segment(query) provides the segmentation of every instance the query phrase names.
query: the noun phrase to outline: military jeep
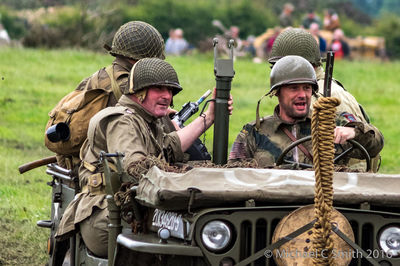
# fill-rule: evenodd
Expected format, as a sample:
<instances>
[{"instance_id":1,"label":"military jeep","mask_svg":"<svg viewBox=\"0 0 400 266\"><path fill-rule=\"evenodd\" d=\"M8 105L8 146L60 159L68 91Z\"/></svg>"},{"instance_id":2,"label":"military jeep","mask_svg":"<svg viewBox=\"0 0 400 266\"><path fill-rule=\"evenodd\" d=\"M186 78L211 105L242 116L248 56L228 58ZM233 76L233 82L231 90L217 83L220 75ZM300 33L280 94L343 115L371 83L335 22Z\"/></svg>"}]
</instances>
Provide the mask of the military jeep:
<instances>
[{"instance_id":1,"label":"military jeep","mask_svg":"<svg viewBox=\"0 0 400 266\"><path fill-rule=\"evenodd\" d=\"M125 187L122 198L120 187L127 179L127 173L123 171L121 160L123 155L119 153L110 154L102 153L100 157L104 167L109 214L108 258L97 258L87 249L79 233L64 241L55 241L54 236L65 208L79 190L77 176L53 163L49 164L46 173L53 177L49 184L53 189L51 219L38 222L38 226L49 228L50 232L48 243L49 265L222 265L316 265L314 259L326 255L324 249L313 250L313 243L315 218L313 209L315 182L314 171L277 169L195 167L189 171L178 173L164 171L155 165L141 176L137 184ZM333 244L329 250L336 265L400 265L400 175L388 175L371 173L335 172L333 176L333 211L329 221ZM214 133L220 139L214 139L213 162L218 165L226 163L229 122L229 116L226 110L233 73L233 51L229 60L223 59L214 61L217 85ZM116 170L112 171L108 162L114 162Z\"/></svg>"},{"instance_id":2,"label":"military jeep","mask_svg":"<svg viewBox=\"0 0 400 266\"><path fill-rule=\"evenodd\" d=\"M109 259L97 258L86 249L79 233L66 242L55 242L54 234L63 212L75 193L70 184L76 178L69 176L69 171L49 163L47 172L54 180L50 182L53 192L51 221L38 221L39 226L51 228L48 245L49 265L62 265L67 249L71 250L66 256L71 265L272 265L299 265L310 265L312 257L311 250L312 225L313 217L307 214L314 199L314 171L238 168L195 168L185 173L177 173L165 172L154 166L143 176L138 185L131 187L129 193L131 197L130 207L122 211L126 219L121 219L119 207L110 203L114 197L109 197L110 224ZM400 184L400 176L366 173L338 173L334 174L334 205L340 216L332 221L338 230L335 252L340 265L400 265L400 195L397 188ZM108 186L118 185L124 173L106 170Z\"/></svg>"}]
</instances>

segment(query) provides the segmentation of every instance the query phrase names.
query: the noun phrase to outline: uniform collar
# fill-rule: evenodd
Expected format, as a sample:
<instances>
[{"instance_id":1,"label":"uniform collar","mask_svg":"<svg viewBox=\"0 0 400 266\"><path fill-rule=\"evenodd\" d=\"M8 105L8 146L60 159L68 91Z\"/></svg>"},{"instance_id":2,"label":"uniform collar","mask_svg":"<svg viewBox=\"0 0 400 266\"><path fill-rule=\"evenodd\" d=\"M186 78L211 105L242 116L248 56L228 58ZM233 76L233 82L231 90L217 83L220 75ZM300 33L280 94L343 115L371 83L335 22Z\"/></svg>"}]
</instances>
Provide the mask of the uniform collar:
<instances>
[{"instance_id":1,"label":"uniform collar","mask_svg":"<svg viewBox=\"0 0 400 266\"><path fill-rule=\"evenodd\" d=\"M311 121L311 115L310 113L304 118L300 120L296 120L296 122L294 123L290 123L281 119L281 118L279 115L279 104L274 108L273 120L271 124L271 127L276 131L278 130L281 125L288 125L290 126L296 124L300 124L305 122L307 123Z\"/></svg>"},{"instance_id":2,"label":"uniform collar","mask_svg":"<svg viewBox=\"0 0 400 266\"><path fill-rule=\"evenodd\" d=\"M154 116L149 112L146 110L139 104L133 101L128 97L126 95L122 95L117 104L117 105L127 107L134 110L137 113L143 118L146 122L151 123L157 120L158 118Z\"/></svg>"},{"instance_id":3,"label":"uniform collar","mask_svg":"<svg viewBox=\"0 0 400 266\"><path fill-rule=\"evenodd\" d=\"M128 71L129 73L133 66L133 64L132 63L125 59L120 57L116 57L114 61L113 60L113 64L116 64L120 66L124 69Z\"/></svg>"}]
</instances>

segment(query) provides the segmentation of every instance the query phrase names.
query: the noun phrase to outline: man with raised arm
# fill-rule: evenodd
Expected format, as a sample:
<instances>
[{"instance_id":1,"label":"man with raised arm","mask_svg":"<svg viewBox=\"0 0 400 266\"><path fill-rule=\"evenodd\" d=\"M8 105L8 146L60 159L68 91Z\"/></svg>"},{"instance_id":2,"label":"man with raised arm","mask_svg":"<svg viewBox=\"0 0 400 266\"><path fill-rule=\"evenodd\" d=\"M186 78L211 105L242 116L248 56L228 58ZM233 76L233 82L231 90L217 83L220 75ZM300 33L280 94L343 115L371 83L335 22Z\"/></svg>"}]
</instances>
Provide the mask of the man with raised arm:
<instances>
[{"instance_id":1,"label":"man with raised arm","mask_svg":"<svg viewBox=\"0 0 400 266\"><path fill-rule=\"evenodd\" d=\"M211 101L209 108L200 116L184 128L177 131L170 132L165 130L164 125L161 119L166 116L174 96L182 90L178 77L174 69L169 63L157 58L145 58L138 61L130 72L129 85L125 89L116 106L104 109L95 115L90 121L87 139L82 147L80 155L82 163L79 169L79 179L82 192L78 194L68 207L62 220L57 236L59 238L73 230L79 225L82 237L88 249L97 256L107 257L108 229L108 213L104 181L101 164L99 160L101 150L107 153L120 152L124 154L123 167L129 174L136 163L148 157L152 156L169 163L184 162L184 153L200 135L214 123L214 103ZM228 103L228 110L232 112L232 99Z\"/></svg>"}]
</instances>

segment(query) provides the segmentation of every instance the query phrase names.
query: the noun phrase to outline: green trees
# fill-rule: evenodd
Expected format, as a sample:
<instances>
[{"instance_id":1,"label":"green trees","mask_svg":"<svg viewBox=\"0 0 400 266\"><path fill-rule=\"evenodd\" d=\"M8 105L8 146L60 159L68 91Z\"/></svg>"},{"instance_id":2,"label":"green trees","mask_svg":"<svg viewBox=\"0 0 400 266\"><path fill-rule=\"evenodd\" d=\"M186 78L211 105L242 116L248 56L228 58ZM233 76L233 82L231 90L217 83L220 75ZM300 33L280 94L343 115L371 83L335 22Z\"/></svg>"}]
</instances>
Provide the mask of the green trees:
<instances>
[{"instance_id":1,"label":"green trees","mask_svg":"<svg viewBox=\"0 0 400 266\"><path fill-rule=\"evenodd\" d=\"M132 20L143 20L155 26L166 39L171 28L183 28L184 36L192 45L197 46L203 41L223 32L212 25L212 20L218 19L228 28L233 25L240 26L240 37L244 39L251 35L260 35L268 29L278 25L278 19L283 3L277 0L188 0L184 1L176 0L42 0L30 1L29 5L21 5L19 1L4 0L0 6L1 21L7 30L12 39L20 39L26 47L81 47L98 50L102 49L104 43L110 44L114 33L123 23ZM373 35L385 37L387 50L391 57L400 58L400 49L397 44L400 37L399 29L400 19L393 15L381 13L390 8L393 12L400 12L400 4L393 0L385 0L379 1L379 9L369 6L370 17L354 4L365 0L355 0L351 1L333 0L327 1L305 0L300 2L293 1L296 7L294 14L295 26L301 22L301 18L311 5L321 17L325 8L333 8L339 13L343 28L347 36L351 37ZM26 20L26 13L22 14L22 7L34 9L27 11L29 15Z\"/></svg>"}]
</instances>

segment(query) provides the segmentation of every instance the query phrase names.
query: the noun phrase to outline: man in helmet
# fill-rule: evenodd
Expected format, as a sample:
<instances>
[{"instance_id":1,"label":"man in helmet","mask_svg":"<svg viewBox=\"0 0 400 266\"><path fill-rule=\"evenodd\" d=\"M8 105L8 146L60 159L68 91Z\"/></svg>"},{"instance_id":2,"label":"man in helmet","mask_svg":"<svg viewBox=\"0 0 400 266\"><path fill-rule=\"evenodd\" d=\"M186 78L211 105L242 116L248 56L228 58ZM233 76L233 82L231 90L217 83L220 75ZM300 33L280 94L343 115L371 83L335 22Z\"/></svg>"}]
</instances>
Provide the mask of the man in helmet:
<instances>
[{"instance_id":1,"label":"man in helmet","mask_svg":"<svg viewBox=\"0 0 400 266\"><path fill-rule=\"evenodd\" d=\"M313 104L317 99L317 98L323 95L325 73L322 64L319 46L313 35L304 29L296 28L289 28L280 33L274 42L268 61L272 65L281 58L288 55L296 55L301 56L309 61L312 65L316 73L318 85L318 91L311 99L311 110L312 112ZM357 101L353 95L347 91L341 83L335 79L332 79L331 88L331 96L338 98L342 103L336 108L337 116L339 116L344 113L349 113L358 121L370 123L369 117L361 105ZM374 158L372 160L372 167L374 172L378 171L380 162L380 156L379 154ZM353 160L355 165L359 162L357 160Z\"/></svg>"},{"instance_id":2,"label":"man in helmet","mask_svg":"<svg viewBox=\"0 0 400 266\"><path fill-rule=\"evenodd\" d=\"M136 61L142 58L151 57L165 59L164 50L164 41L160 33L150 24L140 21L130 21L121 26L117 31L114 36L111 47L104 45L109 52L115 58L111 65L102 68L89 77L81 81L75 90L89 90L102 89L106 91L110 91L110 95L108 101L107 106L114 106L122 95L122 91L128 87L128 78L129 72ZM57 157L59 165L69 169L77 170L80 163L79 157L73 155L69 156L59 155ZM173 130L171 122L166 119L168 126Z\"/></svg>"},{"instance_id":3,"label":"man in helmet","mask_svg":"<svg viewBox=\"0 0 400 266\"><path fill-rule=\"evenodd\" d=\"M319 46L313 35L304 29L296 28L289 28L280 33L273 44L268 61L272 65L281 58L288 55L298 55L308 60L314 68L316 73L318 84L318 92L312 99L312 104L318 97L323 95L323 89L325 73L322 64ZM346 91L341 83L334 79L331 86L331 96L341 100L341 104L337 108L338 115L344 111L349 112L355 115L358 120L365 122L369 122L369 119L356 100L348 91Z\"/></svg>"},{"instance_id":4,"label":"man in helmet","mask_svg":"<svg viewBox=\"0 0 400 266\"><path fill-rule=\"evenodd\" d=\"M312 97L318 90L317 78L313 67L307 60L299 56L286 56L276 62L271 71L270 76L270 90L266 95L277 96L279 104L275 108L273 115L258 119L258 109L257 112L257 120L245 125L242 130L238 135L233 145L229 158L232 161L250 158L255 158L260 167L273 167L277 159L284 149L297 139L311 135L311 120L309 111ZM338 116L336 120L335 139L335 143L344 144L347 140L354 139L364 146L369 153L373 156L379 153L383 146L383 138L381 133L372 125L354 120L349 122L346 116L352 116L347 112L346 115ZM312 164L312 156L311 141L298 146L288 153L286 159L298 163Z\"/></svg>"},{"instance_id":5,"label":"man in helmet","mask_svg":"<svg viewBox=\"0 0 400 266\"><path fill-rule=\"evenodd\" d=\"M175 70L169 63L157 58L145 58L138 61L130 72L129 86L124 89L123 93L116 106L104 109L95 115L90 121L87 139L81 149L81 158L83 162L79 170L79 178L82 192L78 194L68 207L64 213L69 213L68 219L63 217L61 223L62 229L57 232L57 239L61 238L79 225L82 237L88 249L97 256L107 257L108 230L107 225L107 202L105 198L105 185L102 181L99 165L100 151L111 153L120 152L124 153L123 167L126 172L134 176L133 168L137 162L152 156L169 163L181 162L185 160L184 153L201 134L213 124L214 118L214 103L210 103L209 107L202 116L197 118L191 123L179 131L166 132L161 119L167 115L168 109L172 102L173 96L182 90ZM232 99L228 103L228 109L232 112Z\"/></svg>"}]
</instances>

